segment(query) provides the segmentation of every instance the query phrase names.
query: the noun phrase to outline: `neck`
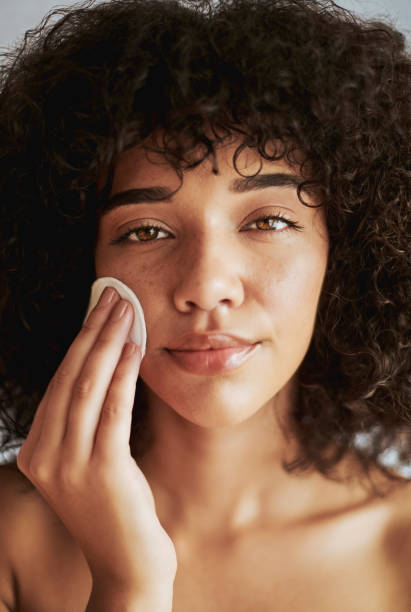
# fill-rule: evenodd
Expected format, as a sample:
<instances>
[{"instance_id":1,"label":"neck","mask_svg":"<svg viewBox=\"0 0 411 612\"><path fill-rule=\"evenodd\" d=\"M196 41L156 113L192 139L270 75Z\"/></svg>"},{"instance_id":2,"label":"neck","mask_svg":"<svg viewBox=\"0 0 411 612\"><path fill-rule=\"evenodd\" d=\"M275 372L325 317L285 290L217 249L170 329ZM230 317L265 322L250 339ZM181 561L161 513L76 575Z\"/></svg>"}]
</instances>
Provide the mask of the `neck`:
<instances>
[{"instance_id":1,"label":"neck","mask_svg":"<svg viewBox=\"0 0 411 612\"><path fill-rule=\"evenodd\" d=\"M292 459L298 451L297 443L287 431L284 416L290 408L294 387L290 384L250 418L232 427L206 428L186 420L147 389L146 394L149 406L148 426L153 436L153 444L138 462L153 491L160 520L170 534L181 531L199 534L209 531L236 532L265 524L271 521L286 522L297 520L305 515L323 511L318 506L327 498L334 512L336 504L347 503L347 488L316 473L300 476L287 473L283 467L283 462ZM362 488L353 495L357 501L365 498ZM352 485L349 493L353 497Z\"/></svg>"}]
</instances>

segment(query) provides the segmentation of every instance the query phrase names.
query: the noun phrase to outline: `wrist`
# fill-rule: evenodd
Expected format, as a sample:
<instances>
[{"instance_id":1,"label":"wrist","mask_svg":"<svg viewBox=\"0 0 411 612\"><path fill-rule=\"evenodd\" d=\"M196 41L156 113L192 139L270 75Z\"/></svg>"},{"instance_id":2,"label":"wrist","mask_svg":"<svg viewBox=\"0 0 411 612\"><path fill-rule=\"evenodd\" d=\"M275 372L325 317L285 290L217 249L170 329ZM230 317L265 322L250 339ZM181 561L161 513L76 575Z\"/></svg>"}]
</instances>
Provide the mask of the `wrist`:
<instances>
[{"instance_id":1,"label":"wrist","mask_svg":"<svg viewBox=\"0 0 411 612\"><path fill-rule=\"evenodd\" d=\"M157 587L131 588L110 584L105 581L97 581L93 580L93 585L86 612L171 612L173 599L173 586L158 585Z\"/></svg>"}]
</instances>

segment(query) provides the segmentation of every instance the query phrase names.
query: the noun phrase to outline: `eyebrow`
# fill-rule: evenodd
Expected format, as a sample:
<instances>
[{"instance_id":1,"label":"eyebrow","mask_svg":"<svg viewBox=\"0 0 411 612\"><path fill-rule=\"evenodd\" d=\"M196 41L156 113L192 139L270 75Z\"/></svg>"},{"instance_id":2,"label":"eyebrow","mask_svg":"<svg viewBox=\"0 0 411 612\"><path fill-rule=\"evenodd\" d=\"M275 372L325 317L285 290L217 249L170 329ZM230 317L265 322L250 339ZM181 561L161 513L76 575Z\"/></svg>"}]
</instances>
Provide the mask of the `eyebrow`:
<instances>
[{"instance_id":1,"label":"eyebrow","mask_svg":"<svg viewBox=\"0 0 411 612\"><path fill-rule=\"evenodd\" d=\"M177 192L163 186L154 186L152 187L147 187L131 189L117 193L110 198L103 205L101 211L102 216L106 214L110 211L121 206L142 204L140 203L171 202L172 196ZM234 179L229 186L229 191L236 193L243 193L273 187L288 187L297 188L303 181L298 175L290 173L271 173L269 174L261 174L251 177L245 177Z\"/></svg>"}]
</instances>

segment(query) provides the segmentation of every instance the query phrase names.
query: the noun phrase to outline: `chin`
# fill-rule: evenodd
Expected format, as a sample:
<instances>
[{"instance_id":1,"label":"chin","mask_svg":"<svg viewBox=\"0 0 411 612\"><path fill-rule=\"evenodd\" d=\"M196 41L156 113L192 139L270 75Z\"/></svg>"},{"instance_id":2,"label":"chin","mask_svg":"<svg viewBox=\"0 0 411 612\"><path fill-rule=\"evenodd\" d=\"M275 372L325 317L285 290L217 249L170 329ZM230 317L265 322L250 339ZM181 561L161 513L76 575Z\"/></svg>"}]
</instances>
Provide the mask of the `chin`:
<instances>
[{"instance_id":1,"label":"chin","mask_svg":"<svg viewBox=\"0 0 411 612\"><path fill-rule=\"evenodd\" d=\"M148 386L147 391L147 399L151 410L169 413L173 412L185 420L201 427L210 429L235 427L259 415L263 409L274 415L273 407L276 395L280 389L266 388L255 389L255 383L250 385L237 383L215 385L211 388L206 386L202 389L190 391L187 387L175 386L171 390L169 386L154 387L145 381Z\"/></svg>"}]
</instances>

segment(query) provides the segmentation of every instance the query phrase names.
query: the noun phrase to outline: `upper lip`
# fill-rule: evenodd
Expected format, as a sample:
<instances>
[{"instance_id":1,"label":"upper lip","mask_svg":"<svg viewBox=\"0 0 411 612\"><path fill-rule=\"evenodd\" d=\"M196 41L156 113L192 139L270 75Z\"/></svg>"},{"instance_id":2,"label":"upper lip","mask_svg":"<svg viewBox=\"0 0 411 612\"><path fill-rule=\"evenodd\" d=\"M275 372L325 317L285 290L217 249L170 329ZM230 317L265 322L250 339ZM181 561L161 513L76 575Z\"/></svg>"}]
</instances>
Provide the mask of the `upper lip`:
<instances>
[{"instance_id":1,"label":"upper lip","mask_svg":"<svg viewBox=\"0 0 411 612\"><path fill-rule=\"evenodd\" d=\"M222 333L220 332L211 334L203 333L190 333L186 334L166 348L169 350L197 350L220 349L253 345L255 341L236 335L229 333Z\"/></svg>"}]
</instances>

